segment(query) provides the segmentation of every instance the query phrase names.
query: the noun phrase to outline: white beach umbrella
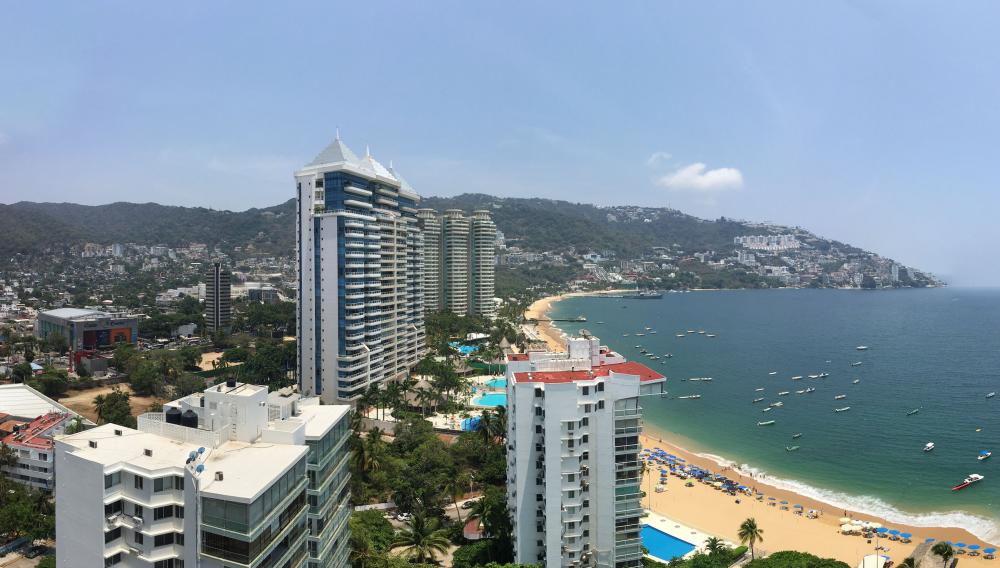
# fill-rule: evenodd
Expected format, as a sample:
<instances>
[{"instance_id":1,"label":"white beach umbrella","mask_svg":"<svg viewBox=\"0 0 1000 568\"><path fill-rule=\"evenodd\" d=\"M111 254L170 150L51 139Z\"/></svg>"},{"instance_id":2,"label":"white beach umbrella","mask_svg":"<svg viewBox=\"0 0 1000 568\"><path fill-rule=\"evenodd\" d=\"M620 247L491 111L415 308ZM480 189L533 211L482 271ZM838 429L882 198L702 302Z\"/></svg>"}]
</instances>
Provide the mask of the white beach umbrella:
<instances>
[{"instance_id":1,"label":"white beach umbrella","mask_svg":"<svg viewBox=\"0 0 1000 568\"><path fill-rule=\"evenodd\" d=\"M849 517L843 517L839 519L842 524L847 524L852 522L852 519Z\"/></svg>"},{"instance_id":2,"label":"white beach umbrella","mask_svg":"<svg viewBox=\"0 0 1000 568\"><path fill-rule=\"evenodd\" d=\"M845 523L839 528L843 532L848 533L852 532L856 530L855 526L849 523Z\"/></svg>"}]
</instances>

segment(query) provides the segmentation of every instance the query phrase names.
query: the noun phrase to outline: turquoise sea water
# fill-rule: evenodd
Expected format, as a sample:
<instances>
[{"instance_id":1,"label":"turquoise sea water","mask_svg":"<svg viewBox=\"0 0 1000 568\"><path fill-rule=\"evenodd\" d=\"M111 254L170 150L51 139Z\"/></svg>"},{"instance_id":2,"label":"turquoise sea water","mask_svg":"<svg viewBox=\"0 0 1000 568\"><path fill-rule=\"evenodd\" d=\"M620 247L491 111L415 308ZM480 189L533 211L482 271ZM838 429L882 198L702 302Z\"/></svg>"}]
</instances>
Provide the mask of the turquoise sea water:
<instances>
[{"instance_id":1,"label":"turquoise sea water","mask_svg":"<svg viewBox=\"0 0 1000 568\"><path fill-rule=\"evenodd\" d=\"M556 304L550 315L563 318L585 315L588 323L559 323L568 334L585 328L631 360L641 361L668 376L669 397L644 399L646 429L678 434L696 446L689 449L768 475L768 481L841 507L873 513L895 522L926 526L959 526L994 544L1000 541L1000 396L986 399L987 392L1000 391L1000 290L946 289L881 291L799 290L726 291L667 294L660 301L589 297L570 298ZM957 493L949 489L971 473L985 474L985 481ZM640 353L637 344L658 355L672 353L674 358L651 361ZM975 457L986 448L997 455L981 463ZM762 409L779 400L784 405L763 414ZM713 377L711 382L683 381L692 377ZM776 420L775 426L757 427L757 421ZM674 398L690 394L702 394L700 400ZM922 452L925 443L936 443L934 452ZM829 377L810 380L807 375L825 373ZM838 413L833 409L847 406L852 410ZM795 394L811 386L816 392ZM685 333L705 329L706 335Z\"/></svg>"}]
</instances>

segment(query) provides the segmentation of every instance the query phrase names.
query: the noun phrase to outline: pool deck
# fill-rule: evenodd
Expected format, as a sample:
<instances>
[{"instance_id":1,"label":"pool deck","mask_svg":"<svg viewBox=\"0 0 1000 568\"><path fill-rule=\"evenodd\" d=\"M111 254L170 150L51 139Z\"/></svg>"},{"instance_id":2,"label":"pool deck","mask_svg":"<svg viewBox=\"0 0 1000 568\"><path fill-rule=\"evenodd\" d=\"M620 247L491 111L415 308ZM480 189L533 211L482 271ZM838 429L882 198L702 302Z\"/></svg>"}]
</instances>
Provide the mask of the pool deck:
<instances>
[{"instance_id":1,"label":"pool deck","mask_svg":"<svg viewBox=\"0 0 1000 568\"><path fill-rule=\"evenodd\" d=\"M647 525L671 536L694 545L695 549L688 553L683 558L688 558L700 551L704 553L705 540L712 536L696 529L689 527L650 510L646 509L647 516L641 521ZM671 559L662 559L647 553L648 557L659 562L668 563ZM736 546L728 541L725 543L730 546Z\"/></svg>"}]
</instances>

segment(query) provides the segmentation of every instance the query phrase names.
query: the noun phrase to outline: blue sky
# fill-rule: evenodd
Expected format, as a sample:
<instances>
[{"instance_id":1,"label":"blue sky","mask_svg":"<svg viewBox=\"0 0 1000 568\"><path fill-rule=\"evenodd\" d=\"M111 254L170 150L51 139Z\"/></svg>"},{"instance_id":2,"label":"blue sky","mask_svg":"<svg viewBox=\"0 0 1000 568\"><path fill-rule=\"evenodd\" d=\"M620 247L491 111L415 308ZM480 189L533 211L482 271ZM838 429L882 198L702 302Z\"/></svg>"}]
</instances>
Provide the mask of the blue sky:
<instances>
[{"instance_id":1,"label":"blue sky","mask_svg":"<svg viewBox=\"0 0 1000 568\"><path fill-rule=\"evenodd\" d=\"M0 34L0 203L23 200L98 203L124 200L238 209L276 204L292 196L292 171L312 158L340 128L344 140L360 154L368 144L376 158L395 166L424 196L482 192L505 196L539 196L594 203L670 206L704 217L726 216L794 224L862 246L966 284L1000 284L992 246L1000 237L996 165L1000 152L1000 50L996 41L1000 5L988 2L830 2L594 2L355 2L351 3L173 2L158 4L127 2L5 3Z\"/></svg>"}]
</instances>

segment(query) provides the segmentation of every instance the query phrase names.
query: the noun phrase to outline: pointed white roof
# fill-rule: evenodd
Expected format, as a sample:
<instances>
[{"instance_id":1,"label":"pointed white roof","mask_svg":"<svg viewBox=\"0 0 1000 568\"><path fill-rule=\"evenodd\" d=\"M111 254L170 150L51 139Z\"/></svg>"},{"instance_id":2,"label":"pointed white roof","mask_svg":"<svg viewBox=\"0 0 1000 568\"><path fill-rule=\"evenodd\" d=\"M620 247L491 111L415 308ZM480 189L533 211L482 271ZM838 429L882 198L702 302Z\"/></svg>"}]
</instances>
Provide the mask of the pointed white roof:
<instances>
[{"instance_id":1,"label":"pointed white roof","mask_svg":"<svg viewBox=\"0 0 1000 568\"><path fill-rule=\"evenodd\" d=\"M338 134L334 141L315 157L306 167L318 166L322 165L344 163L356 166L360 165L360 160L354 152L343 143Z\"/></svg>"},{"instance_id":2,"label":"pointed white roof","mask_svg":"<svg viewBox=\"0 0 1000 568\"><path fill-rule=\"evenodd\" d=\"M359 162L358 166L363 170L374 176L396 181L397 180L393 174L384 166L373 157L368 149L366 149L366 154Z\"/></svg>"}]
</instances>

